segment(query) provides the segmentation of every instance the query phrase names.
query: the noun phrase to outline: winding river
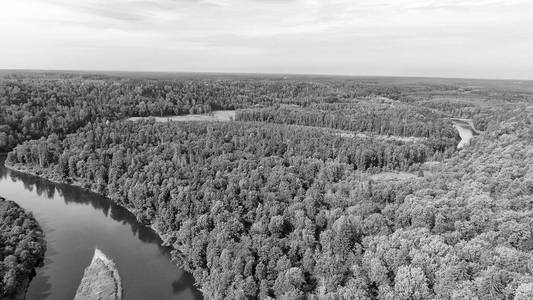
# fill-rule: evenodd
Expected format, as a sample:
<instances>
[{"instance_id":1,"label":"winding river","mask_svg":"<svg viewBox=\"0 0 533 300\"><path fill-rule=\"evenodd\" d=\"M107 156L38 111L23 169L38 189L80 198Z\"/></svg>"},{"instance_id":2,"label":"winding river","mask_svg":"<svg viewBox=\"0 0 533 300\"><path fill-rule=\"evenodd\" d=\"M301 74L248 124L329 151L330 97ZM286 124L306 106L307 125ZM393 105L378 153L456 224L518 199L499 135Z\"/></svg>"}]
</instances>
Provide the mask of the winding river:
<instances>
[{"instance_id":1,"label":"winding river","mask_svg":"<svg viewBox=\"0 0 533 300\"><path fill-rule=\"evenodd\" d=\"M5 156L0 156L0 194L7 199L15 201L22 207L31 211L44 230L46 236L47 248L44 266L38 269L36 275L30 283L26 300L51 299L55 300L72 299L82 278L84 269L90 262L96 246L111 257L118 266L124 290L124 299L202 299L202 294L195 288L192 276L179 268L170 261L169 249L161 245L161 240L152 230L137 222L135 217L129 212L105 198L79 188L63 184L55 184L40 178L12 171L4 167Z\"/></svg>"},{"instance_id":2,"label":"winding river","mask_svg":"<svg viewBox=\"0 0 533 300\"><path fill-rule=\"evenodd\" d=\"M476 130L472 119L451 118L453 125L456 129L458 132L461 139L460 143L457 146L458 149L461 149L468 145L475 134L476 135L480 133Z\"/></svg>"}]
</instances>

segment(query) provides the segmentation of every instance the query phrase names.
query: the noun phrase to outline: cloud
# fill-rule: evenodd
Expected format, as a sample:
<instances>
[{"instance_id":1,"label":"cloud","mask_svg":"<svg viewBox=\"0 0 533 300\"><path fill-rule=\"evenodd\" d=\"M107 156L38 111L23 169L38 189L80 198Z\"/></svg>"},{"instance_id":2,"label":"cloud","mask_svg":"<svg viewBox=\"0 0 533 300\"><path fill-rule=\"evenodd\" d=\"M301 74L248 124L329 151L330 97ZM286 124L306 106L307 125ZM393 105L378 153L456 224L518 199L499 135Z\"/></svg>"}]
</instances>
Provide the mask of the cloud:
<instances>
[{"instance_id":1,"label":"cloud","mask_svg":"<svg viewBox=\"0 0 533 300\"><path fill-rule=\"evenodd\" d=\"M513 66L520 65L520 75L533 68L533 62L527 53L533 50L533 40L529 30L533 25L529 12L533 10L533 3L525 0L356 0L85 0L3 0L0 15L0 39L9 42L0 47L0 67L22 67L57 66L63 68L148 68L153 70L250 71L336 72L365 74L379 71L401 75L453 73L450 66L456 66L460 72L472 74L477 70L480 75L491 65L504 69L503 59ZM476 61L478 65L460 68L454 61Z\"/></svg>"},{"instance_id":2,"label":"cloud","mask_svg":"<svg viewBox=\"0 0 533 300\"><path fill-rule=\"evenodd\" d=\"M49 0L51 1L49 2L57 7L67 8L73 13L92 16L94 17L108 19L116 21L135 22L146 20L150 18L152 13L156 11L164 11L170 7L164 4L168 1L130 1L126 0L104 1L101 0L77 1Z\"/></svg>"}]
</instances>

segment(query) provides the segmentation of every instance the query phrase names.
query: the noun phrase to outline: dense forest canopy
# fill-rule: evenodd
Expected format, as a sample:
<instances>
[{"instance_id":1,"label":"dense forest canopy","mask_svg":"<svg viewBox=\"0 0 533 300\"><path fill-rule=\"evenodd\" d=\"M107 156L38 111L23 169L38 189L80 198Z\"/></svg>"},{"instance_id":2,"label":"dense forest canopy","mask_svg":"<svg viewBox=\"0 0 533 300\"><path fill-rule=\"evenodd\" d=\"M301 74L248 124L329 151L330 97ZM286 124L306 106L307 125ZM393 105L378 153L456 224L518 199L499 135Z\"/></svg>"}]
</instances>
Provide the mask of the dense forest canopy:
<instances>
[{"instance_id":1,"label":"dense forest canopy","mask_svg":"<svg viewBox=\"0 0 533 300\"><path fill-rule=\"evenodd\" d=\"M0 299L8 299L17 297L26 286L27 282L33 277L34 269L42 264L46 248L46 244L44 238L44 234L32 214L19 207L15 202L9 201L0 196Z\"/></svg>"},{"instance_id":2,"label":"dense forest canopy","mask_svg":"<svg viewBox=\"0 0 533 300\"><path fill-rule=\"evenodd\" d=\"M60 78L41 76L8 76L3 80L2 118L7 121L4 130L18 144L8 156L6 164L53 180L75 183L106 196L133 211L141 222L155 226L173 250L173 259L193 274L207 299L283 298L297 299L533 299L533 124L533 89L513 83L419 79L295 78L235 78L208 77L147 79L63 74ZM125 121L128 116L182 114L222 109L238 109L235 122L183 122ZM482 133L462 150L455 149L459 138L450 121L450 117L469 118ZM67 128L41 123L77 112L80 107L90 113L65 122ZM14 88L25 91L21 97L12 96ZM27 109L30 123L21 122Z\"/></svg>"},{"instance_id":3,"label":"dense forest canopy","mask_svg":"<svg viewBox=\"0 0 533 300\"><path fill-rule=\"evenodd\" d=\"M74 131L88 122L103 119L113 120L134 116L155 116L176 115L192 113L204 113L213 110L242 108L254 105L271 105L277 103L304 103L320 101L327 98L350 98L377 93L396 94L393 88L374 87L349 83L342 90L338 91L339 82L333 85L323 81L308 81L294 80L290 81L268 80L230 80L222 79L150 80L111 78L89 78L69 77L56 80L38 77L22 78L15 76L0 77L0 105L3 109L0 114L0 122L4 127L0 129L0 150L8 150L22 141L48 135L54 133L61 136Z\"/></svg>"},{"instance_id":4,"label":"dense forest canopy","mask_svg":"<svg viewBox=\"0 0 533 300\"><path fill-rule=\"evenodd\" d=\"M336 78L294 77L286 79L276 76L252 78L241 76L184 76L176 78L161 76L147 79L140 76L127 77L68 73L19 73L0 75L0 152L5 152L24 141L56 134L61 138L90 122L101 120L116 120L134 116L162 116L209 112L213 110L220 110L275 106L281 104L294 104L312 110L333 109L324 107L330 104L337 112L333 117L340 117L338 110L351 109L360 117L371 117L367 122L374 123L386 120L385 117L398 111L404 116L434 109L437 118L429 120L427 115L417 117L393 132L390 125L377 131L405 135L417 131L418 135L427 135L433 131L442 130L442 117L449 116L473 118L478 128L484 130L490 118L498 117L501 113L493 114L493 110L504 111L507 105L519 103L532 94L527 90L518 90L512 94L503 87L487 89L468 87L478 82L467 83L466 87L445 81L438 84L428 79L409 82L396 78L385 79L340 77ZM375 116L376 105L383 105L383 99L400 102L399 106L387 110L386 115ZM363 126L352 117L348 120L354 125L347 126L354 129L376 130L376 124ZM422 124L429 121L430 129L412 128ZM509 101L492 105L504 95ZM491 105L479 100L487 100ZM296 122L287 118L286 122ZM322 125L314 120L313 124Z\"/></svg>"}]
</instances>

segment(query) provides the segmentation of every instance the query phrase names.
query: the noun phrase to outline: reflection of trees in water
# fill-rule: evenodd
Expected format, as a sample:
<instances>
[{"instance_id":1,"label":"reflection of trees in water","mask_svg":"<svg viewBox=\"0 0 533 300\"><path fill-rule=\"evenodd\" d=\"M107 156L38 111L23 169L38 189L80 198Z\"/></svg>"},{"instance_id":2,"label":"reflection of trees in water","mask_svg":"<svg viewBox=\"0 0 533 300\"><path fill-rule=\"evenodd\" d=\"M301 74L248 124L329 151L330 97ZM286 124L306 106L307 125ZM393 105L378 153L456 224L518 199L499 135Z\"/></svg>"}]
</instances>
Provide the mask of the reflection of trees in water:
<instances>
[{"instance_id":1,"label":"reflection of trees in water","mask_svg":"<svg viewBox=\"0 0 533 300\"><path fill-rule=\"evenodd\" d=\"M107 217L113 220L129 226L134 236L143 242L157 244L163 253L170 257L168 248L161 246L162 241L156 233L151 229L139 223L134 215L127 210L115 204L110 200L106 198L85 190L65 184L56 184L38 177L24 174L19 172L13 172L3 167L3 158L1 161L0 174L1 178L5 178L9 177L13 182L21 181L25 189L31 192L34 192L41 197L45 196L48 199L53 199L57 193L64 200L67 205L73 203L91 205L95 210L99 210Z\"/></svg>"},{"instance_id":2,"label":"reflection of trees in water","mask_svg":"<svg viewBox=\"0 0 533 300\"><path fill-rule=\"evenodd\" d=\"M50 291L52 287L50 283L50 277L47 275L36 276L36 270L33 270L30 280L31 280L31 288L34 292L30 295L37 299L43 299L51 295ZM5 155L0 155L0 180L8 180L9 177L13 182L18 182L18 180L22 180L23 186L33 192L32 184L27 184L24 180L19 178L13 177L13 173L4 167ZM48 243L45 255L44 262L44 266L48 265L51 261L50 256L52 256L55 252L53 244ZM42 222L41 220L39 225L49 231L54 230L50 228L46 228L47 224ZM54 189L51 189L53 198ZM42 193L42 189L37 191Z\"/></svg>"},{"instance_id":3,"label":"reflection of trees in water","mask_svg":"<svg viewBox=\"0 0 533 300\"><path fill-rule=\"evenodd\" d=\"M30 287L32 292L30 293L32 298L39 299L44 299L50 296L52 287L51 283L51 278L45 271L39 276L35 276L31 281ZM53 261L49 258L55 254L53 250L47 245L46 255L44 264L45 266L51 263Z\"/></svg>"},{"instance_id":4,"label":"reflection of trees in water","mask_svg":"<svg viewBox=\"0 0 533 300\"><path fill-rule=\"evenodd\" d=\"M7 177L7 170L3 167L5 159L5 156L1 156L0 154L0 179L6 179Z\"/></svg>"},{"instance_id":5,"label":"reflection of trees in water","mask_svg":"<svg viewBox=\"0 0 533 300\"><path fill-rule=\"evenodd\" d=\"M44 194L48 200L54 198L55 192L55 187L47 181L35 176L27 175L17 172L13 172L4 167L5 156L0 156L0 179L6 179L9 177L14 183L21 181L25 189L31 192L35 192L41 198Z\"/></svg>"},{"instance_id":6,"label":"reflection of trees in water","mask_svg":"<svg viewBox=\"0 0 533 300\"><path fill-rule=\"evenodd\" d=\"M90 204L95 209L103 212L105 216L113 220L129 226L134 236L143 242L148 243L153 243L161 245L162 241L156 233L151 229L139 223L133 214L124 208L117 205L110 200L106 198L80 188L69 186L65 184L57 184L58 193L62 196L67 205L72 203L83 204ZM159 248L164 249L164 252L169 253L168 249L161 247Z\"/></svg>"},{"instance_id":7,"label":"reflection of trees in water","mask_svg":"<svg viewBox=\"0 0 533 300\"><path fill-rule=\"evenodd\" d=\"M0 179L8 180L9 179L15 182L22 182L24 189L35 193L41 197L52 200L57 196L62 197L66 205L73 204L83 204L92 206L96 210L101 211L106 217L129 226L133 235L144 243L156 244L161 254L167 257L170 263L170 248L161 245L162 241L154 231L138 222L135 216L130 212L124 208L117 205L110 200L106 198L78 187L70 186L66 184L57 184L35 176L9 170L3 166L5 157L0 157ZM190 273L182 272L180 279L173 282L172 287L174 294L180 294L185 293L185 299L189 294L191 299L201 299L202 295L198 290L190 288L194 285L194 279ZM39 285L43 287L36 289L42 292L38 296L46 297L49 293L50 285L47 278L37 277L35 281L31 285ZM52 250L51 246L48 251Z\"/></svg>"}]
</instances>

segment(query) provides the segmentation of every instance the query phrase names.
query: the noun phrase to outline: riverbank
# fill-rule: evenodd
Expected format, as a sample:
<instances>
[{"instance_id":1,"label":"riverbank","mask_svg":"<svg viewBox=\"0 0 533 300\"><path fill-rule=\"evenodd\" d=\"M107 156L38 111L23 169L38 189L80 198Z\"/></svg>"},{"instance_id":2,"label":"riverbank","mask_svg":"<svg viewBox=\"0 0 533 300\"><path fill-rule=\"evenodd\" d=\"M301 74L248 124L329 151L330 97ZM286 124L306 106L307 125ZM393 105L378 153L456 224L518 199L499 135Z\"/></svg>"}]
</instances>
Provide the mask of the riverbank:
<instances>
[{"instance_id":1,"label":"riverbank","mask_svg":"<svg viewBox=\"0 0 533 300\"><path fill-rule=\"evenodd\" d=\"M41 170L43 169L36 170L35 168L27 167L21 164L13 165L9 164L6 159L4 163L4 167L12 171L18 172L36 177L40 179L46 180L56 184L66 184L80 188L84 190L92 192L98 194L95 190L88 188L83 185L87 184L79 181L65 181L52 174L49 173L47 169ZM116 203L115 201L112 202Z\"/></svg>"},{"instance_id":2,"label":"riverbank","mask_svg":"<svg viewBox=\"0 0 533 300\"><path fill-rule=\"evenodd\" d=\"M25 279L19 286L19 287L13 295L9 297L4 297L0 298L0 300L25 300L26 297L26 293L28 289L30 281L30 279Z\"/></svg>"},{"instance_id":3,"label":"riverbank","mask_svg":"<svg viewBox=\"0 0 533 300\"><path fill-rule=\"evenodd\" d=\"M134 208L125 206L114 199L100 193L96 190L87 186L90 186L90 182L77 180L63 180L54 175L46 169L38 169L25 166L21 164L12 165L4 161L4 167L12 171L33 176L41 180L45 180L55 184L66 185L76 187L95 194L104 197L109 201L131 213L138 221L140 224L139 218L140 214L138 210ZM162 241L161 246L169 247L173 250L177 250L172 247L168 243L168 234L161 231L158 225L159 221L157 218L149 224L143 224L143 226L150 228L159 238ZM191 272L184 263L174 261L173 265L183 269L191 274ZM196 283L195 285L199 287Z\"/></svg>"},{"instance_id":4,"label":"riverbank","mask_svg":"<svg viewBox=\"0 0 533 300\"><path fill-rule=\"evenodd\" d=\"M133 300L156 299L177 299L200 300L204 298L196 286L192 275L172 260L173 247L164 246L160 236L152 229L138 221L133 213L102 196L69 184L58 184L43 178L6 168L3 163L3 157L0 157L0 193L13 200L22 207L33 212L36 218L43 226L48 248L45 258L45 265L38 269L27 290L26 299L30 300L47 299L73 299L85 269L89 264L96 248L102 249L118 266L126 299ZM165 226L158 227L165 232ZM134 249L134 251L124 251L124 249Z\"/></svg>"},{"instance_id":5,"label":"riverbank","mask_svg":"<svg viewBox=\"0 0 533 300\"><path fill-rule=\"evenodd\" d=\"M74 300L98 299L121 300L122 298L123 292L121 280L116 264L102 252L96 248L90 264L85 270L82 280L77 290Z\"/></svg>"},{"instance_id":6,"label":"riverbank","mask_svg":"<svg viewBox=\"0 0 533 300\"><path fill-rule=\"evenodd\" d=\"M102 195L96 189L86 187L91 184L85 181L75 180L71 180L65 181L50 173L46 169L42 170L36 170L36 169L19 164L15 165L8 164L6 160L4 163L4 167L8 169L13 171L22 173L40 178L51 182L57 184L65 184L77 187L90 192L103 196L114 203L127 210L131 213L136 217L138 217L138 212L136 209L124 206L120 204L116 201L106 195ZM165 244L166 240L166 234L162 233L157 227L158 222L154 222L149 225L145 225L153 230L161 239Z\"/></svg>"}]
</instances>

